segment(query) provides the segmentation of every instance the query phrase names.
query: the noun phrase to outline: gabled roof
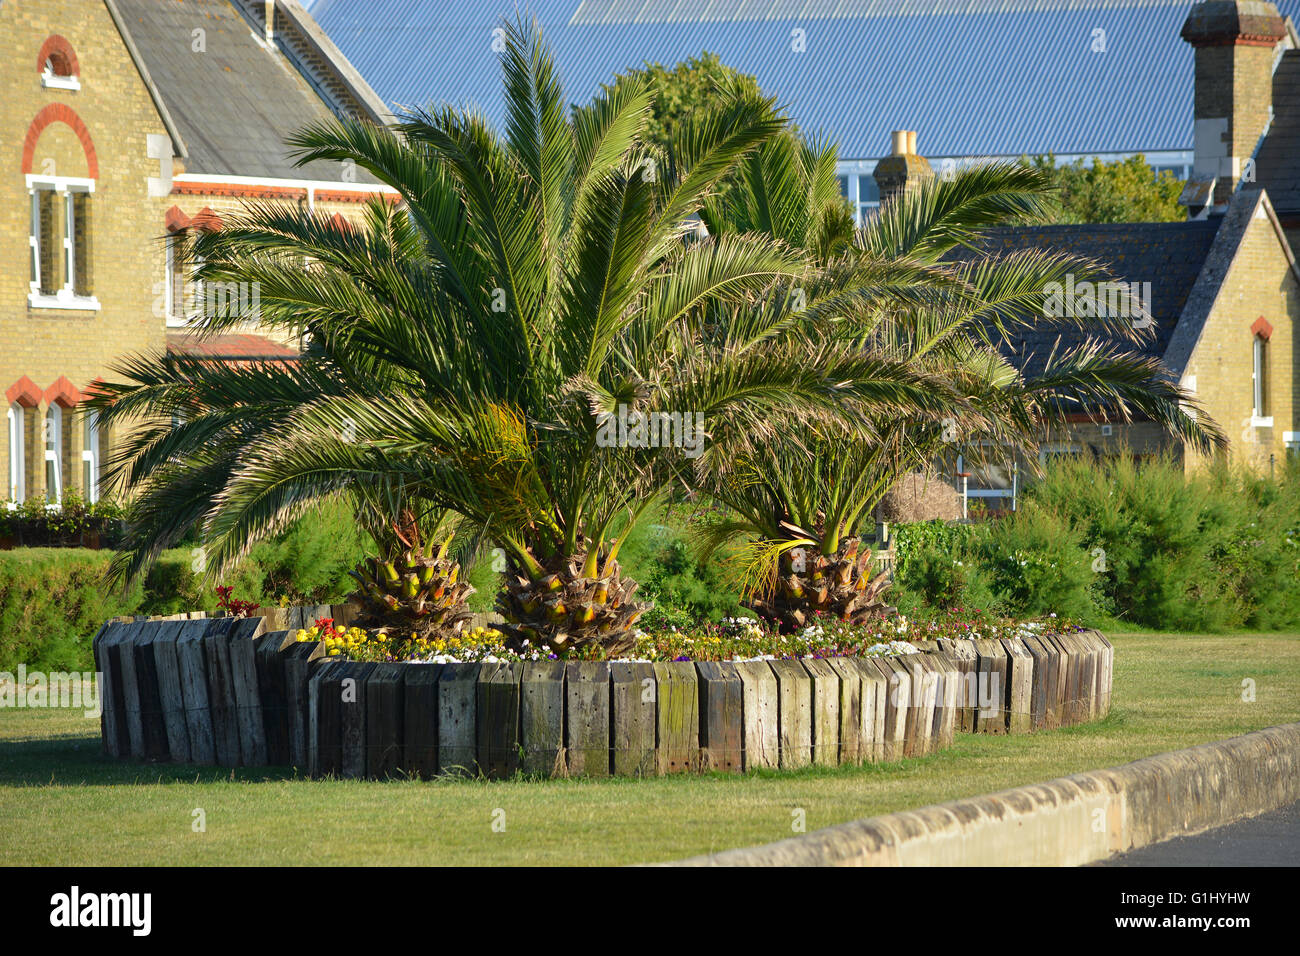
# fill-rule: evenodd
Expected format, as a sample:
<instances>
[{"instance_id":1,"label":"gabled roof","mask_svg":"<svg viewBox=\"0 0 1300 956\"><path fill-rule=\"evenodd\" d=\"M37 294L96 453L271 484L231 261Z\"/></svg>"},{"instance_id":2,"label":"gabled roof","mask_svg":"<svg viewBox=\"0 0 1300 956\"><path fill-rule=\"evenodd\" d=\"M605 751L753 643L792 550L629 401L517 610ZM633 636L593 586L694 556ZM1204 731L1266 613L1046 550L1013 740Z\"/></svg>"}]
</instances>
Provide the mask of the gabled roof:
<instances>
[{"instance_id":1,"label":"gabled roof","mask_svg":"<svg viewBox=\"0 0 1300 956\"><path fill-rule=\"evenodd\" d=\"M316 162L304 167L294 167L283 138L304 125L329 119L334 115L321 95L278 49L267 45L229 0L107 0L128 44L156 93L160 111L185 147L184 164L186 173L282 179L342 181L344 169L339 163ZM356 178L370 181L362 172Z\"/></svg>"},{"instance_id":2,"label":"gabled roof","mask_svg":"<svg viewBox=\"0 0 1300 956\"><path fill-rule=\"evenodd\" d=\"M1031 373L1040 371L1052 350L1062 351L1082 343L1089 337L1156 358L1163 357L1209 255L1221 220L1217 218L1203 221L1123 224L1077 224L997 228L985 231L981 251L992 254L1038 249L1071 253L1107 266L1106 279L1126 283L1150 283L1149 311L1154 324L1138 342L1052 325L1045 319L1040 328L1017 336L1004 350L1022 370ZM972 254L964 251L954 258L970 258Z\"/></svg>"},{"instance_id":3,"label":"gabled roof","mask_svg":"<svg viewBox=\"0 0 1300 956\"><path fill-rule=\"evenodd\" d=\"M1209 315L1218 301L1225 281L1252 222L1260 219L1267 220L1275 234L1294 276L1300 282L1300 273L1291 247L1266 191L1256 188L1241 188L1234 193L1218 229L1197 281L1190 291L1179 325L1172 336L1163 357L1165 365L1176 376L1181 378L1203 334Z\"/></svg>"},{"instance_id":4,"label":"gabled roof","mask_svg":"<svg viewBox=\"0 0 1300 956\"><path fill-rule=\"evenodd\" d=\"M890 129L920 130L920 152L927 157L1010 155L1053 151L1061 155L1191 149L1193 145L1193 49L1178 36L1189 10L1189 0L313 0L310 13L388 104L477 104L499 125L503 114L499 57L491 53L491 30L519 10L537 18L555 53L568 100L586 103L613 75L651 60L671 65L708 50L736 69L755 75L765 91L778 97L804 131L826 134L838 142L844 159L868 159L886 154ZM1283 16L1300 13L1300 0L1277 0ZM794 52L794 29L803 29L806 52Z\"/></svg>"}]
</instances>

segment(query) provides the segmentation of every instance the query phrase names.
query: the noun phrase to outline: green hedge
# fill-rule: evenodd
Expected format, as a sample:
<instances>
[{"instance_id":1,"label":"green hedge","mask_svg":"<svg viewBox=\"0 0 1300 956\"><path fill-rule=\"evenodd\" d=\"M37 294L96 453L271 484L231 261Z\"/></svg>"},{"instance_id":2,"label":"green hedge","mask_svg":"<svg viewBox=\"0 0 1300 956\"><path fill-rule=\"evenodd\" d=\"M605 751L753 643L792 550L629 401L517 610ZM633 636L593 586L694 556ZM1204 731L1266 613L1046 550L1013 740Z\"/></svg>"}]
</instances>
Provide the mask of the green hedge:
<instances>
[{"instance_id":1,"label":"green hedge","mask_svg":"<svg viewBox=\"0 0 1300 956\"><path fill-rule=\"evenodd\" d=\"M0 670L12 672L19 663L41 670L87 670L93 665L89 641L105 618L127 614L168 614L192 610L215 610L218 601L212 585L200 575L201 555L195 547L166 550L142 581L127 591L107 588L102 581L114 552L73 548L20 548L0 553ZM232 596L264 605L339 603L353 588L346 572L362 558L368 540L343 504L330 503L305 516L280 538L258 544L224 583L234 588Z\"/></svg>"},{"instance_id":2,"label":"green hedge","mask_svg":"<svg viewBox=\"0 0 1300 956\"><path fill-rule=\"evenodd\" d=\"M1165 461L1138 465L1127 459L1107 463L1067 462L1057 466L1027 492L1018 513L970 526L934 522L897 526L894 540L899 553L897 599L905 607L972 606L1014 614L1054 612L1096 624L1112 618L1164 630L1216 632L1244 627L1269 630L1300 625L1300 480L1294 469L1281 469L1274 478L1225 467L1185 476L1179 465Z\"/></svg>"}]
</instances>

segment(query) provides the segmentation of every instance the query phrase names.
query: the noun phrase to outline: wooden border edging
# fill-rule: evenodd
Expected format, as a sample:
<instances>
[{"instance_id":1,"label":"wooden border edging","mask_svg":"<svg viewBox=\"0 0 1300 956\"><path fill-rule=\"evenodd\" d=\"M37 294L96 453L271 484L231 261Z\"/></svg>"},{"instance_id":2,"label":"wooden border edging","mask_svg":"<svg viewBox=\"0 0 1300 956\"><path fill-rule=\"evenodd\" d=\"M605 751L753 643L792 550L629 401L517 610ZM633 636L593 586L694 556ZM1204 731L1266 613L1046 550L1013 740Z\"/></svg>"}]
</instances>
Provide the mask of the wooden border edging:
<instances>
[{"instance_id":1,"label":"wooden border edging","mask_svg":"<svg viewBox=\"0 0 1300 956\"><path fill-rule=\"evenodd\" d=\"M1117 767L1083 773L987 795L845 823L767 845L690 858L671 865L740 866L1063 866L1080 865L1179 836L1194 834L1288 805L1300 799L1300 722L1142 759Z\"/></svg>"},{"instance_id":2,"label":"wooden border edging","mask_svg":"<svg viewBox=\"0 0 1300 956\"><path fill-rule=\"evenodd\" d=\"M105 752L114 757L220 766L295 766L315 774L373 778L461 773L506 779L521 770L542 775L630 776L690 772L847 765L924 756L950 746L957 732L1026 733L1104 717L1109 707L1113 649L1101 633L1086 630L1063 636L919 642L918 653L891 657L762 660L743 662L558 662L375 665L327 657L320 642L295 641L295 631L323 617L351 620L347 606L273 608L252 618L173 616L105 622L91 643L102 681L102 737Z\"/></svg>"}]
</instances>

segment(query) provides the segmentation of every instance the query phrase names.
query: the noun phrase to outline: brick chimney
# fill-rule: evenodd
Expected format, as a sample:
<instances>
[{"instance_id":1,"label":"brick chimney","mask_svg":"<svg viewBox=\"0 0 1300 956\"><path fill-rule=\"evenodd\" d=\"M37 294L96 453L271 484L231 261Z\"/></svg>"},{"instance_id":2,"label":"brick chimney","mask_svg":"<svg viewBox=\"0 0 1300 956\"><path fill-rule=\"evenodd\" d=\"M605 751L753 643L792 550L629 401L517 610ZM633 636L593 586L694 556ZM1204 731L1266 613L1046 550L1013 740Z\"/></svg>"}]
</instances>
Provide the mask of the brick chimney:
<instances>
[{"instance_id":1,"label":"brick chimney","mask_svg":"<svg viewBox=\"0 0 1300 956\"><path fill-rule=\"evenodd\" d=\"M891 134L892 143L891 154L878 161L874 173L874 178L878 186L882 204L898 193L914 190L926 179L933 178L934 172L929 162L916 153L917 132L896 129Z\"/></svg>"},{"instance_id":2,"label":"brick chimney","mask_svg":"<svg viewBox=\"0 0 1300 956\"><path fill-rule=\"evenodd\" d=\"M1226 205L1269 123L1272 103L1272 78L1275 48L1287 33L1284 21L1274 4L1262 0L1204 0L1193 5L1180 34L1195 50L1194 73L1194 162L1192 175L1180 200L1196 216L1207 204L1221 211Z\"/></svg>"}]
</instances>

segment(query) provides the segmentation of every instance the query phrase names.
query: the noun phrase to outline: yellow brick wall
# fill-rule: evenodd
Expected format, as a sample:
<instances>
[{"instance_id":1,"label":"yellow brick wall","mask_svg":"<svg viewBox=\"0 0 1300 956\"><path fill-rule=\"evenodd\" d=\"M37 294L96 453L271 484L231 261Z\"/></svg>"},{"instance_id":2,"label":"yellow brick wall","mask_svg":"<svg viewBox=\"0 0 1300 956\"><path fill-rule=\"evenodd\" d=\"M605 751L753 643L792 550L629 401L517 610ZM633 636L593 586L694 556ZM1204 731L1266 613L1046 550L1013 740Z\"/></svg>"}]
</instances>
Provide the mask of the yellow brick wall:
<instances>
[{"instance_id":1,"label":"yellow brick wall","mask_svg":"<svg viewBox=\"0 0 1300 956\"><path fill-rule=\"evenodd\" d=\"M11 0L0 6L0 393L25 374L43 391L62 375L81 389L98 377L110 378L109 364L122 353L163 347L163 324L152 315L153 243L160 230L159 200L148 200L147 177L158 175L158 162L147 158L147 135L166 131L104 4L98 0ZM52 102L70 106L85 124L96 151L99 169L91 206L93 290L101 305L99 312L43 309L28 306L30 202L21 168L24 139L37 112ZM42 133L33 156L32 171L85 177L87 165L80 141L68 125L55 122ZM80 91L43 88L36 62L41 47L50 34L60 34L70 42L78 58ZM76 465L65 474L65 487L79 490L81 434L76 416L67 413L64 425ZM43 446L28 445L28 489L38 497L44 494ZM8 477L8 441L0 443L0 473Z\"/></svg>"},{"instance_id":2,"label":"yellow brick wall","mask_svg":"<svg viewBox=\"0 0 1300 956\"><path fill-rule=\"evenodd\" d=\"M1207 412L1224 428L1231 443L1229 457L1265 469L1271 454L1279 464L1286 456L1282 433L1296 430L1298 403L1295 375L1296 343L1293 318L1300 309L1300 289L1270 219L1254 218L1251 223L1185 373L1196 377L1196 391ZM1261 316L1274 328L1268 345L1266 377L1268 410L1274 420L1271 429L1251 426L1253 403L1253 335L1249 327Z\"/></svg>"},{"instance_id":3,"label":"yellow brick wall","mask_svg":"<svg viewBox=\"0 0 1300 956\"><path fill-rule=\"evenodd\" d=\"M231 196L191 194L149 197L148 178L159 176L159 161L147 156L147 136L167 134L161 118L102 0L8 0L0 5L0 394L25 375L43 391L64 375L80 390L98 378L113 380L110 366L127 353L163 350L166 342L164 215L173 204L191 217L206 206L224 217L243 209L248 200ZM86 124L100 167L91 206L91 268L99 312L33 308L28 305L30 201L21 170L24 140L36 114L49 103L65 103ZM70 126L56 122L42 132L33 155L32 172L87 177L87 160L79 138ZM36 61L43 43L54 33L68 39L78 59L80 91L43 88ZM26 495L40 499L46 493L41 424L49 403L44 402L28 417ZM83 438L79 416L69 412L64 418L66 452L65 489L82 491L80 456ZM363 206L353 202L320 202L317 209L355 220ZM8 442L0 439L0 481L8 482ZM108 452L112 442L104 435L101 454ZM285 344L296 344L291 336L276 335ZM0 502L8 498L8 487L0 491ZM185 171L178 159L174 173Z\"/></svg>"}]
</instances>

